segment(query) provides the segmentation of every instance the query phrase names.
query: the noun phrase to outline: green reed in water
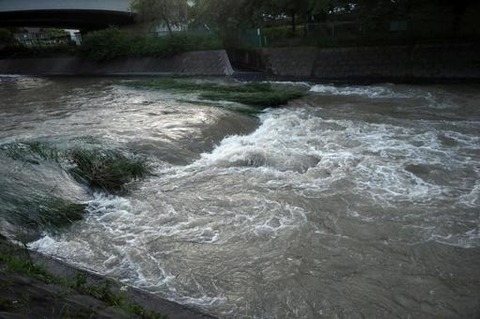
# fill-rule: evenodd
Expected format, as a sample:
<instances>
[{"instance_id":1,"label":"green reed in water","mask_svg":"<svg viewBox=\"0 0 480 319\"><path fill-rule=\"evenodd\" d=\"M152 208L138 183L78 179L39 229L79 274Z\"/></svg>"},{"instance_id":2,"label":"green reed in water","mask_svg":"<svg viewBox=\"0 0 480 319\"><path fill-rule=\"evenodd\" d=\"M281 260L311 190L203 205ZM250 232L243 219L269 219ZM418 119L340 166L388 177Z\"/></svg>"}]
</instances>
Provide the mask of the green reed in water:
<instances>
[{"instance_id":1,"label":"green reed in water","mask_svg":"<svg viewBox=\"0 0 480 319\"><path fill-rule=\"evenodd\" d=\"M139 88L174 90L182 92L198 92L201 99L219 101L227 101L241 103L259 108L276 107L287 104L289 101L303 97L306 93L306 89L281 86L275 86L269 83L222 83L199 81L184 79L173 79L157 79L153 80L128 82L127 85Z\"/></svg>"},{"instance_id":2,"label":"green reed in water","mask_svg":"<svg viewBox=\"0 0 480 319\"><path fill-rule=\"evenodd\" d=\"M66 169L76 180L93 188L98 188L108 192L124 190L124 185L131 181L147 176L152 171L145 159L126 155L118 150L107 150L98 148L90 149L83 149L79 147L65 150L61 150L49 144L38 142L23 142L5 145L1 148L7 156L15 160L20 160L31 164L40 165L41 161L51 161L59 163L68 163L74 165L63 165L71 167Z\"/></svg>"},{"instance_id":3,"label":"green reed in water","mask_svg":"<svg viewBox=\"0 0 480 319\"><path fill-rule=\"evenodd\" d=\"M130 158L118 151L114 150L88 150L76 149L69 152L67 156L75 166L68 171L78 180L94 188L99 188L106 191L118 191L123 189L124 185L133 180L145 177L150 173L150 168L143 158Z\"/></svg>"},{"instance_id":4,"label":"green reed in water","mask_svg":"<svg viewBox=\"0 0 480 319\"><path fill-rule=\"evenodd\" d=\"M59 172L64 171L69 174L78 182L88 187L92 191L103 191L108 193L124 191L127 183L147 176L152 170L145 159L117 150L107 150L90 146L83 148L77 145L69 149L61 149L52 144L35 141L30 142L13 143L0 146L0 154L24 164L19 168L29 171L29 168L44 165L58 165ZM18 228L15 232L17 238L35 238L44 230L55 232L83 218L87 205L71 199L66 199L54 194L55 186L49 191L36 187L35 189L26 184L13 189L6 187L0 187L0 216L11 225Z\"/></svg>"}]
</instances>

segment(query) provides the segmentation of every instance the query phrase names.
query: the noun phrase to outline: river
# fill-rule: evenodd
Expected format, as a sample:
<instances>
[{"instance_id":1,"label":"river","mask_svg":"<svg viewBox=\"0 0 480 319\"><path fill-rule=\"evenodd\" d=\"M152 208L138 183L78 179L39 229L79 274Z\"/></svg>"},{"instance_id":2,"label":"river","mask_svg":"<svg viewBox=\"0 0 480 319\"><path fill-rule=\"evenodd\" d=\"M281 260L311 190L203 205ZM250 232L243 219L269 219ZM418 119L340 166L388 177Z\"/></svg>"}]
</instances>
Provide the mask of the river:
<instances>
[{"instance_id":1,"label":"river","mask_svg":"<svg viewBox=\"0 0 480 319\"><path fill-rule=\"evenodd\" d=\"M221 318L479 318L480 307L480 85L430 85L416 86L385 84L365 86L294 83L281 84L308 86L309 94L285 107L267 110L255 117L233 111L228 102L208 103L197 99L195 95L168 91L142 90L124 85L130 79L2 76L0 80L0 146L25 141L41 141L62 147L92 143L121 148L145 156L154 168L154 175L128 185L129 193L113 195L90 192L52 163L21 163L0 152L0 189L17 195L47 192L87 204L85 218L58 232L45 231L30 240L29 247L77 266L117 278L127 284L147 290L169 299L198 308ZM3 234L13 234L18 227L0 215Z\"/></svg>"}]
</instances>

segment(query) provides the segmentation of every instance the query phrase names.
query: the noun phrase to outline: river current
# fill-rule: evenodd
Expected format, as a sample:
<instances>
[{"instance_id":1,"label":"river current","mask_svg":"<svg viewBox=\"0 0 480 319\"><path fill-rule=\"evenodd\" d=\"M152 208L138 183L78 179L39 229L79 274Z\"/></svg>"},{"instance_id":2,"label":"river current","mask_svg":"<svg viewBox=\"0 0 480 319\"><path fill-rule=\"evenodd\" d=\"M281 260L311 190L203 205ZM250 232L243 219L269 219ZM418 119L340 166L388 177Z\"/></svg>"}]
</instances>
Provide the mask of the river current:
<instances>
[{"instance_id":1,"label":"river current","mask_svg":"<svg viewBox=\"0 0 480 319\"><path fill-rule=\"evenodd\" d=\"M413 86L387 84L364 86L341 86L305 83L277 83L281 85L300 85L308 88L309 95L284 107L266 110L256 117L233 111L234 103L201 101L193 94L138 89L125 86L129 79L95 78L39 78L16 76L0 76L0 146L23 141L39 141L62 145L97 143L145 155L154 168L154 175L128 185L129 192L121 195L92 194L54 165L20 163L0 153L0 191L35 193L46 189L64 198L72 198L87 204L85 217L59 233L45 232L28 243L30 248L80 267L117 278L126 284L147 290L172 300L198 308L221 318L479 318L480 307L480 87L476 85ZM15 226L3 220L1 225L3 234L14 233Z\"/></svg>"}]
</instances>

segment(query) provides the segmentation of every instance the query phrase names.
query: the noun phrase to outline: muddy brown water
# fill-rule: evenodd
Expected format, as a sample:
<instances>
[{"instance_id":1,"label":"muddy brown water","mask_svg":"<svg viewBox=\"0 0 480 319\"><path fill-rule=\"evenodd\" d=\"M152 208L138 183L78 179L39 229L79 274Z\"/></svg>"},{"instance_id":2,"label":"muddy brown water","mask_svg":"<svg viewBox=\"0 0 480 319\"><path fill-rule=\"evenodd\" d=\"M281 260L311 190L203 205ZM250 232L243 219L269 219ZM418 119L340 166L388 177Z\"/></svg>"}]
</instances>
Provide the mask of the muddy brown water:
<instances>
[{"instance_id":1,"label":"muddy brown water","mask_svg":"<svg viewBox=\"0 0 480 319\"><path fill-rule=\"evenodd\" d=\"M101 78L42 78L3 76L0 80L0 145L24 141L42 141L65 147L73 143L98 143L143 154L155 168L155 175L129 185L130 193L117 196L89 192L49 162L38 165L20 163L0 154L0 176L4 191L13 189L18 196L47 189L62 197L74 199L88 204L85 218L60 232L46 232L28 244L30 248L64 260L73 265L118 278L125 283L204 310L221 318L478 318L480 311L480 89L479 85L425 86L392 85L344 86L285 83L278 85L303 85L309 89L309 95L282 108L267 110L256 118L232 111L235 105L226 101L213 104L198 100L195 94L134 89L123 84L129 80ZM3 221L3 233L13 232L15 226Z\"/></svg>"}]
</instances>

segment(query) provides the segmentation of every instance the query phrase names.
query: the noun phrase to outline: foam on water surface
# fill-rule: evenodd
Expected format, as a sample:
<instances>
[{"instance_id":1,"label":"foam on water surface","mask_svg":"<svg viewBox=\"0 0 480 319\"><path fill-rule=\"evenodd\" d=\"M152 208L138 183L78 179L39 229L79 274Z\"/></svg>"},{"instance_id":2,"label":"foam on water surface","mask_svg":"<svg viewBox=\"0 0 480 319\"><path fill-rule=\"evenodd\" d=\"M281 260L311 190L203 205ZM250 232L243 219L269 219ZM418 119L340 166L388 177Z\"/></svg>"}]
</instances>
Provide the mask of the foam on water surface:
<instances>
[{"instance_id":1,"label":"foam on water surface","mask_svg":"<svg viewBox=\"0 0 480 319\"><path fill-rule=\"evenodd\" d=\"M413 119L410 111L418 109L418 94L407 95L412 91L392 85L339 88L331 86L313 86L312 90L323 95L362 96L373 100L387 98L401 105L395 112L372 120L361 110L355 113L356 100L346 107L343 101L327 106L323 97L318 97L318 105L312 106L317 97L309 97L308 105L268 110L260 116L258 128L252 132L228 135L216 142L213 148L192 155L188 163L164 165L160 156L154 175L135 185L130 194L121 196L95 195L88 205L88 217L59 236L47 235L29 247L102 273L119 277L122 281L160 294L170 299L199 306L222 317L313 318L321 312L329 316L352 317L358 311L368 318L375 315L371 305L376 303L396 313L406 310L393 300L404 295L408 308L433 319L438 312L434 309L422 309L421 304L435 303L426 290L436 289L444 296L451 296L452 291L438 275L418 276L414 274L431 272L433 263L463 282L462 273L474 273L475 263L454 264L468 258L466 249L475 254L480 246L479 231L479 177L480 124L468 118L445 120L445 115L459 108L457 104L442 108L428 118ZM205 125L215 125L210 111L203 112ZM420 282L422 293L416 296L412 288ZM131 96L133 104L143 105L142 99ZM435 91L426 91L424 95L438 99ZM442 308L451 315L453 308ZM355 110L344 113L345 107ZM125 123L131 118L125 113Z\"/></svg>"}]
</instances>

